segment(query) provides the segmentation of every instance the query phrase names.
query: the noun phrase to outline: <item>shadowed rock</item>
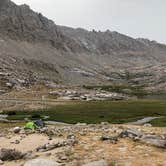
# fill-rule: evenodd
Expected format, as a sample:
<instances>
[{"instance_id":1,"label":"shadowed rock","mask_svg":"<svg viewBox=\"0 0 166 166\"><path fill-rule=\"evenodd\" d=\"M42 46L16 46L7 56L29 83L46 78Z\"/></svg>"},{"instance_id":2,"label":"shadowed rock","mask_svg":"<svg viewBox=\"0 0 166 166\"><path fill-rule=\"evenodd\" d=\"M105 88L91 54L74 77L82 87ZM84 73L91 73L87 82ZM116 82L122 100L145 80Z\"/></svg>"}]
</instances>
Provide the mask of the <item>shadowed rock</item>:
<instances>
[{"instance_id":1,"label":"shadowed rock","mask_svg":"<svg viewBox=\"0 0 166 166\"><path fill-rule=\"evenodd\" d=\"M1 149L0 152L0 160L4 161L8 161L22 159L23 158L25 154L21 153L22 152L17 151L14 149Z\"/></svg>"}]
</instances>

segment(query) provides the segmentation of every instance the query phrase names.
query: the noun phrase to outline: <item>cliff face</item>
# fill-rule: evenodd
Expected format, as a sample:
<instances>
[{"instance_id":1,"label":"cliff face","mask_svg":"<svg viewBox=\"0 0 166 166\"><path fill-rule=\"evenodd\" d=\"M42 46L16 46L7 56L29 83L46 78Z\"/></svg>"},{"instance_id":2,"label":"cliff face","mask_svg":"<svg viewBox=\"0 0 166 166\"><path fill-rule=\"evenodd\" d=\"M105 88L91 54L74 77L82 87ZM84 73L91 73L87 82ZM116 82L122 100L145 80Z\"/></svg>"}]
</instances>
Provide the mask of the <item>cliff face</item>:
<instances>
[{"instance_id":1,"label":"cliff face","mask_svg":"<svg viewBox=\"0 0 166 166\"><path fill-rule=\"evenodd\" d=\"M41 14L32 11L29 6L25 5L18 6L9 0L2 0L0 3L0 31L5 35L6 35L12 39L17 40L19 40L31 42L40 42L49 44L54 47L58 49L62 49L65 50L66 44L67 43L74 43L74 41L69 38L68 38L61 33L58 29L54 22L48 19ZM69 49L71 46L68 44Z\"/></svg>"},{"instance_id":2,"label":"cliff face","mask_svg":"<svg viewBox=\"0 0 166 166\"><path fill-rule=\"evenodd\" d=\"M26 84L31 84L31 82L42 81L54 81L58 83L69 84L97 84L101 83L106 84L119 83L144 84L151 87L164 87L165 83L164 76L165 76L166 46L146 39L134 39L117 32L105 31L107 32L88 31L80 28L76 29L55 25L54 22L48 19L41 14L31 10L29 6L25 5L18 6L9 0L0 0L0 59L1 67L0 69L2 73L8 73L8 76L3 76L3 80L10 83L18 84L18 82L23 82ZM131 75L130 79L127 75Z\"/></svg>"}]
</instances>

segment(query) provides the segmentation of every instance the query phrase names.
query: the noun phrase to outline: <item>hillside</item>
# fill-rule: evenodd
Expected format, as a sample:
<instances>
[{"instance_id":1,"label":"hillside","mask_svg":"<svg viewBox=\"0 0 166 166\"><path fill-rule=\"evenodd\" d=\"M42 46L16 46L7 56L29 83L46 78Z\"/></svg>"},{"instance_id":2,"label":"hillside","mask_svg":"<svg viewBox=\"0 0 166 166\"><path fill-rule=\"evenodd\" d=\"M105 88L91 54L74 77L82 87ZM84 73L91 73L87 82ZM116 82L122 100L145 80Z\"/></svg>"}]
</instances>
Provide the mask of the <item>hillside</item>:
<instances>
[{"instance_id":1,"label":"hillside","mask_svg":"<svg viewBox=\"0 0 166 166\"><path fill-rule=\"evenodd\" d=\"M24 86L28 86L40 82L54 82L58 84L72 85L103 84L125 84L145 86L147 89L155 91L161 90L165 90L165 84L166 50L166 45L161 44L147 39L135 39L116 32L112 32L108 30L104 32L92 31L88 31L80 28L76 29L57 25L52 21L43 16L41 13L37 13L31 10L29 6L25 5L18 6L9 0L0 0L0 51L0 88L1 92L10 88Z\"/></svg>"}]
</instances>

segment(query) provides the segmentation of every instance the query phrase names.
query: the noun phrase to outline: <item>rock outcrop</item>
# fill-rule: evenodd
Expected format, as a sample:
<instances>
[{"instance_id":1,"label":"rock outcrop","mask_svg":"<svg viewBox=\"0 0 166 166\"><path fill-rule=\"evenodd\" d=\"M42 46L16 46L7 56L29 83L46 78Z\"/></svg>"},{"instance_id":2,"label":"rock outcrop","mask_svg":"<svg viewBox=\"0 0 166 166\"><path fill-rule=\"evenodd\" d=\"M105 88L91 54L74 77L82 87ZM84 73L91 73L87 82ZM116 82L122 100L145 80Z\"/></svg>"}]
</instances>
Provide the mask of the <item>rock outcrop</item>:
<instances>
[{"instance_id":1,"label":"rock outcrop","mask_svg":"<svg viewBox=\"0 0 166 166\"><path fill-rule=\"evenodd\" d=\"M47 166L45 165L50 166L56 166L60 165L56 162L52 160L44 159L40 158L42 159L36 159L28 161L23 165L26 166Z\"/></svg>"}]
</instances>

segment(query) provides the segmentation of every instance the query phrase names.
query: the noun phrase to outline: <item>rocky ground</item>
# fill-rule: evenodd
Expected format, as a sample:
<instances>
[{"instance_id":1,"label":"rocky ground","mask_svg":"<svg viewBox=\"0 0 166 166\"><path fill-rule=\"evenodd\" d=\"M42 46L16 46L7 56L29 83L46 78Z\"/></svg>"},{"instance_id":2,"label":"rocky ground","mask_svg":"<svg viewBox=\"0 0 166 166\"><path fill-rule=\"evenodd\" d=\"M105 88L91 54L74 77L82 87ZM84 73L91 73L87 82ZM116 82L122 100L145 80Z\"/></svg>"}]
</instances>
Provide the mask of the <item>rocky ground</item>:
<instances>
[{"instance_id":1,"label":"rocky ground","mask_svg":"<svg viewBox=\"0 0 166 166\"><path fill-rule=\"evenodd\" d=\"M43 85L37 84L39 85L35 85L28 88L24 88L12 90L8 92L1 94L0 95L0 110L29 110L27 111L33 110L37 110L42 109L53 106L68 103L66 102L79 101L111 101L124 100L128 100L137 99L137 97L135 96L130 96L126 94L111 92L104 91L100 90L91 90L85 89L81 87L70 87L54 85L54 86L49 84Z\"/></svg>"},{"instance_id":2,"label":"rocky ground","mask_svg":"<svg viewBox=\"0 0 166 166\"><path fill-rule=\"evenodd\" d=\"M106 123L102 123L97 125L91 125L81 124L71 125L59 124L52 126L47 126L42 129L34 131L24 129L20 127L14 128L10 126L8 129L1 128L0 143L0 164L7 166L22 166L20 165L29 166L45 165L50 166L54 165L67 166L114 166L112 165L121 166L158 166L158 165L162 166L166 165L165 159L166 151L166 132L165 128L157 128L141 126L121 125L113 125Z\"/></svg>"}]
</instances>

